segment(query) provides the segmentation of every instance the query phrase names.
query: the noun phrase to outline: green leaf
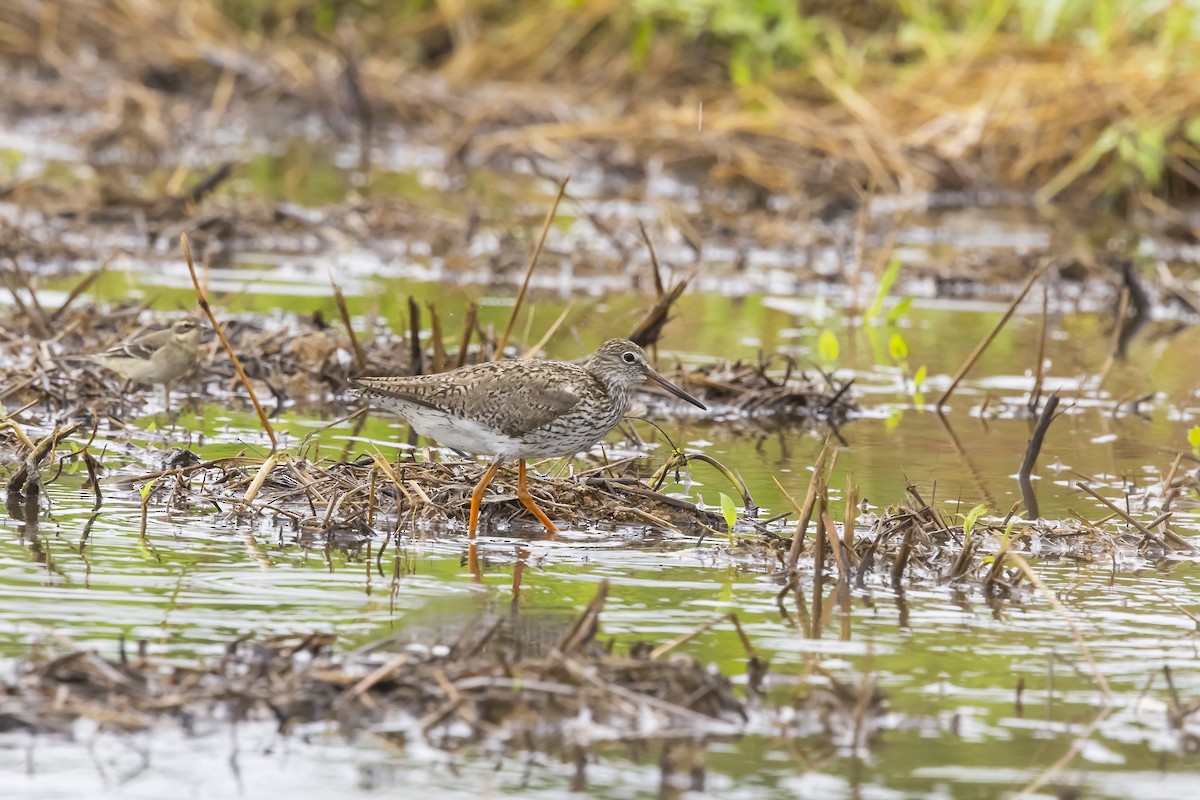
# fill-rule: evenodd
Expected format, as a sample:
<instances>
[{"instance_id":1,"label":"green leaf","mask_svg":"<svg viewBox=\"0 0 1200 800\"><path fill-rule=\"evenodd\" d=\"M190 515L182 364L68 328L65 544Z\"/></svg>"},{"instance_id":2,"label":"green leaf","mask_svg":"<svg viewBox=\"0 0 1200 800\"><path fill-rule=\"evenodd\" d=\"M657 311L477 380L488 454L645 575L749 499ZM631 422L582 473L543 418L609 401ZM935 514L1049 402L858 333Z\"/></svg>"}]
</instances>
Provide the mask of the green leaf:
<instances>
[{"instance_id":1,"label":"green leaf","mask_svg":"<svg viewBox=\"0 0 1200 800\"><path fill-rule=\"evenodd\" d=\"M635 71L639 71L644 68L652 46L655 34L655 18L648 16L641 19L633 28L633 40L630 47L632 64Z\"/></svg>"},{"instance_id":2,"label":"green leaf","mask_svg":"<svg viewBox=\"0 0 1200 800\"><path fill-rule=\"evenodd\" d=\"M1014 527L1016 523L1016 519L1011 519L1007 525L1002 540L1001 547L1004 548L1008 544Z\"/></svg>"},{"instance_id":3,"label":"green leaf","mask_svg":"<svg viewBox=\"0 0 1200 800\"><path fill-rule=\"evenodd\" d=\"M146 501L157 481L157 479L147 482L140 490L140 497L143 503Z\"/></svg>"},{"instance_id":4,"label":"green leaf","mask_svg":"<svg viewBox=\"0 0 1200 800\"><path fill-rule=\"evenodd\" d=\"M899 260L893 259L888 265L881 277L879 286L874 300L864 315L864 322L871 322L879 317L887 297L898 276L901 266Z\"/></svg>"},{"instance_id":5,"label":"green leaf","mask_svg":"<svg viewBox=\"0 0 1200 800\"><path fill-rule=\"evenodd\" d=\"M893 361L900 362L907 358L908 354L908 346L902 335L898 333L894 333L889 339L888 348L889 354Z\"/></svg>"},{"instance_id":6,"label":"green leaf","mask_svg":"<svg viewBox=\"0 0 1200 800\"><path fill-rule=\"evenodd\" d=\"M1193 451L1200 452L1200 426L1196 426L1191 428L1188 432L1187 438L1189 443L1192 447Z\"/></svg>"},{"instance_id":7,"label":"green leaf","mask_svg":"<svg viewBox=\"0 0 1200 800\"><path fill-rule=\"evenodd\" d=\"M1184 135L1187 140L1193 144L1200 144L1200 115L1189 120L1185 126Z\"/></svg>"},{"instance_id":8,"label":"green leaf","mask_svg":"<svg viewBox=\"0 0 1200 800\"><path fill-rule=\"evenodd\" d=\"M887 315L887 321L889 325L896 325L900 318L910 310L915 299L911 296L903 296L889 311Z\"/></svg>"},{"instance_id":9,"label":"green leaf","mask_svg":"<svg viewBox=\"0 0 1200 800\"><path fill-rule=\"evenodd\" d=\"M828 329L823 329L819 335L818 344L818 351L819 357L825 364L831 364L837 361L840 351L838 339L834 333Z\"/></svg>"},{"instance_id":10,"label":"green leaf","mask_svg":"<svg viewBox=\"0 0 1200 800\"><path fill-rule=\"evenodd\" d=\"M734 528L737 518L737 509L735 504L731 497L722 492L719 494L721 510L729 532L730 540L731 546L734 538Z\"/></svg>"},{"instance_id":11,"label":"green leaf","mask_svg":"<svg viewBox=\"0 0 1200 800\"><path fill-rule=\"evenodd\" d=\"M924 385L927 378L927 367L923 363L916 371L913 377L915 392L920 392Z\"/></svg>"},{"instance_id":12,"label":"green leaf","mask_svg":"<svg viewBox=\"0 0 1200 800\"><path fill-rule=\"evenodd\" d=\"M965 540L969 540L974 526L979 518L983 516L988 511L988 507L984 504L978 504L965 515L963 525Z\"/></svg>"},{"instance_id":13,"label":"green leaf","mask_svg":"<svg viewBox=\"0 0 1200 800\"><path fill-rule=\"evenodd\" d=\"M753 83L753 72L746 58L736 53L730 60L729 66L730 80L735 86L746 87Z\"/></svg>"}]
</instances>

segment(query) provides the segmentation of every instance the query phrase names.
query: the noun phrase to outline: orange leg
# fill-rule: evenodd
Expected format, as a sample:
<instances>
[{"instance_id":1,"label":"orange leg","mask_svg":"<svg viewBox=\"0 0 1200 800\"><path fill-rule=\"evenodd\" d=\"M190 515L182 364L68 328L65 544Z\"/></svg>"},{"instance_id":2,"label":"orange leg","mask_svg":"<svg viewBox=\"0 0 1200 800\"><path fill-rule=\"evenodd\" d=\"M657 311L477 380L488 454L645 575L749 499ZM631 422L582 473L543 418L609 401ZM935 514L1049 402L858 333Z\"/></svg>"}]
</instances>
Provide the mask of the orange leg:
<instances>
[{"instance_id":1,"label":"orange leg","mask_svg":"<svg viewBox=\"0 0 1200 800\"><path fill-rule=\"evenodd\" d=\"M518 606L523 574L529 553L528 549L518 549L516 562L514 566L512 586L512 595L511 605L514 611Z\"/></svg>"},{"instance_id":2,"label":"orange leg","mask_svg":"<svg viewBox=\"0 0 1200 800\"><path fill-rule=\"evenodd\" d=\"M469 519L469 539L475 539L483 494L486 488L496 475L501 462L498 458L490 466L472 492Z\"/></svg>"},{"instance_id":3,"label":"orange leg","mask_svg":"<svg viewBox=\"0 0 1200 800\"><path fill-rule=\"evenodd\" d=\"M482 574L478 557L477 545L475 541L471 540L468 545L468 569L473 578L476 583L482 583Z\"/></svg>"},{"instance_id":4,"label":"orange leg","mask_svg":"<svg viewBox=\"0 0 1200 800\"><path fill-rule=\"evenodd\" d=\"M525 459L521 459L518 463L518 484L517 495L522 504L541 522L549 533L557 533L558 529L536 503L527 488Z\"/></svg>"}]
</instances>

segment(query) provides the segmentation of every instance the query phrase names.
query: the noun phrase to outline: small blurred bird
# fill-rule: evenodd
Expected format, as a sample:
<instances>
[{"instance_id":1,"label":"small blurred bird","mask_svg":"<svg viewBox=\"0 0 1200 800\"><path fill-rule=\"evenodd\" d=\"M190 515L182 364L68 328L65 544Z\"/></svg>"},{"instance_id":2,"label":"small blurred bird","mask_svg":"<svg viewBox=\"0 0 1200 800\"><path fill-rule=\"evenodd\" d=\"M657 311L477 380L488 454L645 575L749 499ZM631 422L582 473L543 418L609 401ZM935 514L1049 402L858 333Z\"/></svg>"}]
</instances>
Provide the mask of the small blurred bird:
<instances>
[{"instance_id":1,"label":"small blurred bird","mask_svg":"<svg viewBox=\"0 0 1200 800\"><path fill-rule=\"evenodd\" d=\"M169 409L169 388L171 383L189 371L196 364L202 329L194 319L183 319L174 323L169 329L153 332L89 357L93 361L100 364L129 381L164 385L164 397Z\"/></svg>"}]
</instances>

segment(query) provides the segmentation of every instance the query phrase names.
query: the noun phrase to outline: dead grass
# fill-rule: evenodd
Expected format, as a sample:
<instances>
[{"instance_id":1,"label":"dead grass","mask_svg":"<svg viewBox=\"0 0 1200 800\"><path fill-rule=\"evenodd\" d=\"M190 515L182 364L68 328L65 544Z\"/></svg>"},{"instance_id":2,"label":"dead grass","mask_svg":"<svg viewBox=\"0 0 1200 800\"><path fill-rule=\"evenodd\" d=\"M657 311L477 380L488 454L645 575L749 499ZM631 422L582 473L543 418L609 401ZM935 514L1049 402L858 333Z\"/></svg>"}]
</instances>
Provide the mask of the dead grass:
<instances>
[{"instance_id":1,"label":"dead grass","mask_svg":"<svg viewBox=\"0 0 1200 800\"><path fill-rule=\"evenodd\" d=\"M1069 194L1084 200L1118 197L1135 202L1147 189L1169 198L1193 196L1200 183L1200 154L1187 128L1200 97L1196 68L1161 38L1117 28L1103 49L1063 36L1035 45L998 24L911 45L891 22L867 35L845 26L846 50L818 50L796 67L769 72L745 87L732 87L724 68L731 54L712 39L701 45L670 26L659 26L644 57L631 54L629 9L603 1L556 8L556 24L482 0L391 18L361 17L330 34L319 32L304 11L263 4L261 17L242 30L204 0L176 4L170 13L151 4L65 1L52 5L10 0L0 27L0 53L13 65L36 65L69 86L109 85L114 122L93 148L133 148L151 158L172 133L201 112L211 121L265 102L283 111L318 110L343 135L368 140L386 123L427 126L453 156L487 160L531 153L562 162L589 150L610 163L622 150L703 171L715 180L747 182L774 192L818 194L831 186L887 191L1007 185L1034 193L1044 202ZM122 102L160 124L130 128L119 121ZM37 95L23 71L11 89L14 104ZM177 109L179 97L191 97L186 115ZM96 103L76 95L67 104Z\"/></svg>"}]
</instances>

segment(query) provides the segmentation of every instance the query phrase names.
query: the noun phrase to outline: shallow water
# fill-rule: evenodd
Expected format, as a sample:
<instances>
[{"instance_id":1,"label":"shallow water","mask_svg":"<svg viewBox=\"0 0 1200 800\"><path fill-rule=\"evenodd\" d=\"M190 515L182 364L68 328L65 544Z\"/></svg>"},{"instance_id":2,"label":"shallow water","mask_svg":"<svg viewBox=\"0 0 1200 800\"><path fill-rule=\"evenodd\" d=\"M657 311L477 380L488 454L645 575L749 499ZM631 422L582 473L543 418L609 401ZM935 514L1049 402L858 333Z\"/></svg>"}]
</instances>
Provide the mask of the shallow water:
<instances>
[{"instance_id":1,"label":"shallow water","mask_svg":"<svg viewBox=\"0 0 1200 800\"><path fill-rule=\"evenodd\" d=\"M929 582L898 591L880 578L841 606L829 595L820 625L806 631L794 606L781 615L770 565L732 558L721 543L631 527L615 533L573 530L548 543L528 523L484 531L482 582L468 574L462 529L422 527L376 561L378 542L346 549L261 521L235 523L210 509L149 508L146 538L139 537L140 499L136 489L108 486L98 517L78 469L51 486L49 507L23 521L8 515L0 524L0 654L15 658L46 637L68 637L112 655L120 638L149 641L152 653L175 657L212 657L237 636L334 629L342 649L399 631L429 643L449 640L479 615L510 614L513 564L528 562L516 613L550 637L608 580L601 638L662 643L734 610L760 655L771 661L770 696L784 702L823 669L854 685L867 673L886 693L884 728L868 745L757 725L740 740L708 743L703 790L724 797L991 797L1017 790L1048 770L1092 724L1082 752L1041 790L1048 796L1072 786L1088 797L1179 797L1200 791L1193 730L1171 728L1164 666L1185 704L1200 694L1196 625L1186 613L1200 607L1200 569L1187 557L1154 564L1130 557L1096 564L1045 558L1034 565L1065 611L1032 590L990 605L978 592ZM931 405L1005 304L920 299L892 325L864 325L847 308L852 293L796 276L821 257L782 248L753 250L745 276L716 270L680 301L660 347L661 364L788 353L811 370L823 329L837 336L840 354L822 368L847 381L862 412L836 430L836 489L851 478L875 507L901 502L909 482L950 517L984 501L1001 517L1020 495L1014 478L1033 424L1026 411L1040 327L1040 297L1034 293L938 416ZM593 745L585 770L558 754L449 754L416 745L397 751L368 736L350 742L317 725L285 739L256 724L186 735L166 723L151 733L129 737L79 727L75 740L0 735L0 770L18 797L160 797L187 785L191 796L355 797L414 786L448 796L567 797L582 784L597 797L673 797L688 787L663 786L654 742ZM1132 489L1136 516L1138 494L1155 490L1195 421L1197 330L1153 322L1099 383L1112 343L1109 315L1055 296L1049 321L1044 389L1063 392L1065 413L1051 428L1036 472L1043 516L1099 518L1108 512L1074 486L1080 479L1116 500ZM295 254L244 253L208 277L226 312L287 310L336 318L327 283L334 268L359 327L405 328L406 296L437 303L445 331L457 331L467 301L479 302L484 324L503 325L512 302L510 285L480 286L481 272L450 267L419 242L390 242ZM763 516L787 510L773 479L800 496L829 428L800 420L734 419L721 413L660 423L676 445L710 454L743 475ZM547 348L551 356L574 358L633 325L649 300L628 288L629 277L597 282L558 269L539 274L517 331L534 340L573 302L568 322ZM911 220L897 252L906 264L1045 245L1054 226L1019 208L932 211ZM266 445L246 410L207 406L170 429L162 419L136 421L145 438L102 429L105 466L132 474L153 466L170 445L189 445L208 457ZM165 251L160 258L133 258L96 283L97 299L153 296L162 310L191 303L187 272ZM289 150L286 165L257 161L234 191L317 202L341 196L344 171L296 167L322 161ZM354 441L345 428L320 434L324 451L377 446L391 457L408 432L396 419L373 415ZM745 676L745 652L731 625L721 621L685 647L729 675ZM603 181L574 185L594 213L645 217L654 208L607 198ZM699 464L679 491L712 506L733 490L717 472ZM423 174L396 172L387 188L426 201L434 192ZM1079 639L1112 689L1112 711L1099 718L1100 693ZM283 415L289 449L322 420ZM635 422L647 443L648 467L667 452L662 433ZM1182 501L1173 523L1182 534L1200 528L1194 501ZM516 177L502 184L515 208L530 182ZM662 182L653 188L681 202L690 199L684 188ZM681 263L682 245L666 242L659 257ZM44 283L47 299L71 286L63 279ZM919 393L912 379L922 365L930 376ZM1136 410L1124 403L1151 394ZM896 359L898 335L908 356Z\"/></svg>"}]
</instances>

